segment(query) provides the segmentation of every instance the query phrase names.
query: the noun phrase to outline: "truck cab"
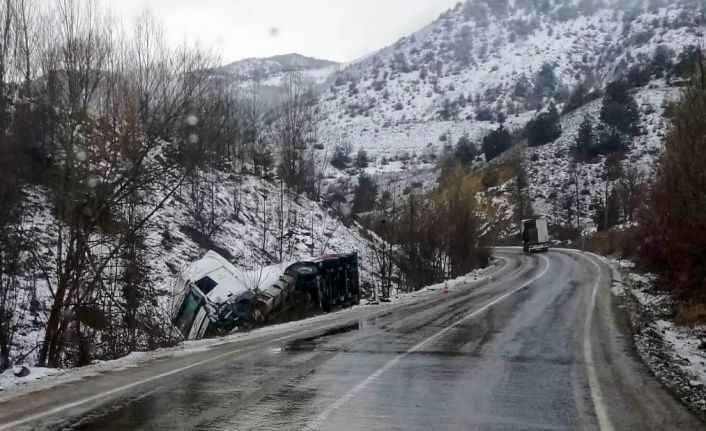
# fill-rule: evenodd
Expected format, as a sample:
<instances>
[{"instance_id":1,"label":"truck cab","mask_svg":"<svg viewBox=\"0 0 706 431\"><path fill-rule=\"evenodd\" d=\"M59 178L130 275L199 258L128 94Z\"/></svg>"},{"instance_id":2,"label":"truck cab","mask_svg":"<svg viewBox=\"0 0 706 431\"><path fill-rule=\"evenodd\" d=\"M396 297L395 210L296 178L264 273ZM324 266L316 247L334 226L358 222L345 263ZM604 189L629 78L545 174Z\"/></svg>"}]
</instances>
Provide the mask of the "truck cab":
<instances>
[{"instance_id":1,"label":"truck cab","mask_svg":"<svg viewBox=\"0 0 706 431\"><path fill-rule=\"evenodd\" d=\"M542 216L522 221L521 229L521 233L523 245L523 250L527 253L540 252L545 252L549 250L550 244L547 219L545 216Z\"/></svg>"}]
</instances>

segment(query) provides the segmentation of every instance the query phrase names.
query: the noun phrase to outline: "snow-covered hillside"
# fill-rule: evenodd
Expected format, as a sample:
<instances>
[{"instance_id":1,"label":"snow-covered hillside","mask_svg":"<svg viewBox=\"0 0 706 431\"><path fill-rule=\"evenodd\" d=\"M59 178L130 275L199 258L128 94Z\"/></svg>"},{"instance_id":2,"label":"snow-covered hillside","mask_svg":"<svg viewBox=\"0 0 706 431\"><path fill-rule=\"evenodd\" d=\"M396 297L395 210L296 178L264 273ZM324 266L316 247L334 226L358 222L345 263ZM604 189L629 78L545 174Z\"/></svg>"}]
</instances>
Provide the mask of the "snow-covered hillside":
<instances>
[{"instance_id":1,"label":"snow-covered hillside","mask_svg":"<svg viewBox=\"0 0 706 431\"><path fill-rule=\"evenodd\" d=\"M295 261L332 253L359 252L362 281L371 281L372 255L369 242L356 227L348 227L321 205L301 196L296 196L272 183L257 177L215 171L207 176L210 184L203 184L209 194L213 185L213 210L219 226L207 245L199 244L200 238L194 228L193 211L211 211L210 200L195 202L188 184L160 210L145 228L145 259L148 267L146 283L155 294L156 309L165 316L171 310L175 277L193 262L201 258L209 248L223 255L240 270L255 270L280 261L280 241L283 261ZM34 262L41 262L28 277L22 291L31 297L19 299L18 328L14 341L13 356L27 363L33 363L44 335L43 327L48 317L52 286L57 285L53 266L56 258L57 224L46 189L34 187L25 192L25 204L31 209L23 227L38 246Z\"/></svg>"},{"instance_id":2,"label":"snow-covered hillside","mask_svg":"<svg viewBox=\"0 0 706 431\"><path fill-rule=\"evenodd\" d=\"M288 75L294 73L300 74L304 82L316 86L322 84L339 69L340 65L335 62L317 59L297 54L288 54L264 58L251 58L232 63L221 68L221 72L225 74L241 86L254 82L266 87L280 87Z\"/></svg>"},{"instance_id":3,"label":"snow-covered hillside","mask_svg":"<svg viewBox=\"0 0 706 431\"><path fill-rule=\"evenodd\" d=\"M320 139L330 147L343 144L355 149L364 149L373 160L368 172L382 179L396 173L416 182L415 171L429 172L435 156L466 134L476 144L502 120L509 129L520 129L539 111L555 101L561 110L579 85L588 93L603 91L609 82L627 75L632 67L650 64L660 55L668 62L676 61L687 46L701 44L704 27L699 17L704 5L700 0L665 1L661 0L555 0L543 2L517 0L501 1L472 0L457 5L428 26L390 46L345 67L330 79L330 87L320 95L321 127ZM569 146L575 139L579 123L587 114L598 122L601 98L580 107L562 119L564 133L558 141L546 147L528 150L527 157L536 159L530 166L531 195L537 212L550 214L556 212L546 200L552 190L565 188L570 155ZM641 113L642 134L629 143L629 154L623 163L626 168L637 163L648 176L661 147L666 125L662 117L664 102L674 98L678 91L660 78L639 89L636 97ZM603 161L581 167L586 184L583 196L587 226L591 224L591 201L604 193L601 178Z\"/></svg>"},{"instance_id":4,"label":"snow-covered hillside","mask_svg":"<svg viewBox=\"0 0 706 431\"><path fill-rule=\"evenodd\" d=\"M500 112L511 118L544 106L548 99L565 100L572 89L581 82L588 89L601 90L607 82L624 73L633 65L649 61L658 47L675 57L688 45L701 41L701 27L697 25L698 1L580 1L566 0L543 2L547 7L539 6L534 2L516 0L495 2L472 1L458 5L424 29L340 71L333 80L332 87L322 95L323 139L332 142L345 140L374 154L383 149L388 156L407 151L420 153L438 143L439 136L447 132L457 137L465 133L476 135L494 127L492 123Z\"/></svg>"},{"instance_id":5,"label":"snow-covered hillside","mask_svg":"<svg viewBox=\"0 0 706 431\"><path fill-rule=\"evenodd\" d=\"M571 164L572 160L571 154L576 141L581 122L587 117L597 125L601 123L599 119L602 99L598 99L565 116L562 120L563 135L553 143L540 147L527 149L528 169L531 196L536 213L548 215L557 222L564 224L570 223L561 207L562 200L565 196L574 193ZM656 159L664 145L663 139L668 126L668 120L663 116L665 105L676 100L678 96L678 89L663 84L637 90L635 97L641 112L640 126L644 133L633 138L627 143L628 148L622 164L623 170L635 175L642 181L646 181L654 174ZM594 212L593 199L604 199L606 185L604 175L606 157L601 157L590 162L578 165L580 198L582 212L581 225L592 229L594 223L591 217Z\"/></svg>"}]
</instances>

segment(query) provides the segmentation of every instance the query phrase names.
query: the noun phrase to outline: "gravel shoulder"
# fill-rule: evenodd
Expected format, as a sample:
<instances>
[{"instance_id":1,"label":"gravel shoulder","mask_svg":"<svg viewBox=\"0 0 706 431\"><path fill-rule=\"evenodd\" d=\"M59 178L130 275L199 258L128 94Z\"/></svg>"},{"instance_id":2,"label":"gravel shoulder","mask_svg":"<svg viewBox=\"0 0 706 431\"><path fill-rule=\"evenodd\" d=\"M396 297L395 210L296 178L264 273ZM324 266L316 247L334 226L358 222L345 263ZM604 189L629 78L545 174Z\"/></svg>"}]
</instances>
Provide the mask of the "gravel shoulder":
<instances>
[{"instance_id":1,"label":"gravel shoulder","mask_svg":"<svg viewBox=\"0 0 706 431\"><path fill-rule=\"evenodd\" d=\"M610 260L613 271L613 293L620 298L629 312L636 349L643 361L658 380L677 398L702 420L706 421L706 325L691 327L678 326L675 322L675 302L673 294L657 290L652 275L636 273L633 263L625 261Z\"/></svg>"}]
</instances>

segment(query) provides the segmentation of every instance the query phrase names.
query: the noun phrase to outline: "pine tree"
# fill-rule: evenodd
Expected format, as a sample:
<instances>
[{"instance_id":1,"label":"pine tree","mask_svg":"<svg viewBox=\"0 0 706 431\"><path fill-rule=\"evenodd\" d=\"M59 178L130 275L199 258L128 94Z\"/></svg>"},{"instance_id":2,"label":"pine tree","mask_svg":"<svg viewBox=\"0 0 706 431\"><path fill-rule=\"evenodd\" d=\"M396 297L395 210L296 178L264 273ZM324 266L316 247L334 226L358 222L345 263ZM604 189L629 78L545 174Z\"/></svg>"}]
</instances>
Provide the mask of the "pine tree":
<instances>
[{"instance_id":1,"label":"pine tree","mask_svg":"<svg viewBox=\"0 0 706 431\"><path fill-rule=\"evenodd\" d=\"M364 173L359 176L358 182L358 186L356 187L352 210L354 214L364 213L370 211L375 208L376 202L377 201L378 187L374 180L369 176Z\"/></svg>"},{"instance_id":2,"label":"pine tree","mask_svg":"<svg viewBox=\"0 0 706 431\"><path fill-rule=\"evenodd\" d=\"M613 127L622 133L635 135L638 132L637 127L640 117L639 110L636 102L630 91L628 83L624 80L619 80L609 84L606 89L606 93L601 111L601 120L607 124Z\"/></svg>"},{"instance_id":3,"label":"pine tree","mask_svg":"<svg viewBox=\"0 0 706 431\"><path fill-rule=\"evenodd\" d=\"M574 151L574 157L578 160L585 160L589 154L594 144L595 138L592 122L590 116L585 116L583 121L580 125Z\"/></svg>"},{"instance_id":4,"label":"pine tree","mask_svg":"<svg viewBox=\"0 0 706 431\"><path fill-rule=\"evenodd\" d=\"M360 148L356 156L355 163L356 168L360 169L364 169L368 167L369 163L369 159L368 155L366 151Z\"/></svg>"},{"instance_id":5,"label":"pine tree","mask_svg":"<svg viewBox=\"0 0 706 431\"><path fill-rule=\"evenodd\" d=\"M468 134L464 134L458 141L456 145L455 152L455 157L462 162L466 164L472 163L478 155L478 151L475 145L471 141Z\"/></svg>"},{"instance_id":6,"label":"pine tree","mask_svg":"<svg viewBox=\"0 0 706 431\"><path fill-rule=\"evenodd\" d=\"M547 113L542 113L529 122L525 127L525 133L530 147L535 147L545 145L554 141L560 137L562 133L562 128L560 122L560 116L558 111L556 105L552 104Z\"/></svg>"},{"instance_id":7,"label":"pine tree","mask_svg":"<svg viewBox=\"0 0 706 431\"><path fill-rule=\"evenodd\" d=\"M512 138L509 132L505 127L502 126L484 137L482 145L482 151L485 153L486 161L492 160L512 147Z\"/></svg>"}]
</instances>

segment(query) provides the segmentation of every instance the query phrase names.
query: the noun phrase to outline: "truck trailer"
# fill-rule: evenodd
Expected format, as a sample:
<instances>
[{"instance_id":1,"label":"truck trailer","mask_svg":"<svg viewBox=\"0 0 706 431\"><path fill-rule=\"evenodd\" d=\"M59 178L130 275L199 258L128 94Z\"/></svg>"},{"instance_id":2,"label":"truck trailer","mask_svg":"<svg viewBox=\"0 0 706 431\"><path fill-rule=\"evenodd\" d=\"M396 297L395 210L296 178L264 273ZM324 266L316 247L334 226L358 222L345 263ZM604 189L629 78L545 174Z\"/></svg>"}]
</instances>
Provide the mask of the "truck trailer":
<instances>
[{"instance_id":1,"label":"truck trailer","mask_svg":"<svg viewBox=\"0 0 706 431\"><path fill-rule=\"evenodd\" d=\"M526 253L541 252L548 252L550 245L550 240L548 232L548 226L547 219L544 215L530 219L522 220L521 233L523 245L523 249Z\"/></svg>"},{"instance_id":2,"label":"truck trailer","mask_svg":"<svg viewBox=\"0 0 706 431\"><path fill-rule=\"evenodd\" d=\"M360 294L358 272L358 257L356 253L324 256L314 260L275 265L255 271L238 271L225 259L214 252L208 252L203 258L189 267L178 279L172 317L174 326L184 339L198 339L226 333L237 327L250 327L260 325L281 317L288 311L298 307L305 312L314 313L318 310L327 312L334 308L345 307L360 303Z\"/></svg>"}]
</instances>

